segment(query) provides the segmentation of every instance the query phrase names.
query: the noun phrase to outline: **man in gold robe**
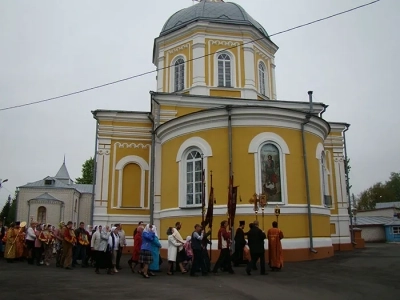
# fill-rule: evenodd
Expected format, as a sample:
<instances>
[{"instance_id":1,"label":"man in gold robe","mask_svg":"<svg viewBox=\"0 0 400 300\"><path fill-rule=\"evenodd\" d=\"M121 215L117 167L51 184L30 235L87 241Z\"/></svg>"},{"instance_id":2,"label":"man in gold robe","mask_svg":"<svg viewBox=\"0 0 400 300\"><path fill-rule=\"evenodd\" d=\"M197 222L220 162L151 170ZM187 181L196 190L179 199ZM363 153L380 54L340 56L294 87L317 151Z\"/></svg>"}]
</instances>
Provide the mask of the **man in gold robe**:
<instances>
[{"instance_id":1,"label":"man in gold robe","mask_svg":"<svg viewBox=\"0 0 400 300\"><path fill-rule=\"evenodd\" d=\"M15 231L18 237L17 238L15 242L16 251L15 256L16 259L18 259L22 260L23 258L24 251L25 245L25 227L21 228L20 225L21 224L18 220L15 224Z\"/></svg>"},{"instance_id":2,"label":"man in gold robe","mask_svg":"<svg viewBox=\"0 0 400 300\"><path fill-rule=\"evenodd\" d=\"M9 263L13 262L16 256L16 252L15 241L17 236L17 232L15 229L15 224L11 222L10 227L7 231L5 238L5 248L4 257L7 261Z\"/></svg>"}]
</instances>

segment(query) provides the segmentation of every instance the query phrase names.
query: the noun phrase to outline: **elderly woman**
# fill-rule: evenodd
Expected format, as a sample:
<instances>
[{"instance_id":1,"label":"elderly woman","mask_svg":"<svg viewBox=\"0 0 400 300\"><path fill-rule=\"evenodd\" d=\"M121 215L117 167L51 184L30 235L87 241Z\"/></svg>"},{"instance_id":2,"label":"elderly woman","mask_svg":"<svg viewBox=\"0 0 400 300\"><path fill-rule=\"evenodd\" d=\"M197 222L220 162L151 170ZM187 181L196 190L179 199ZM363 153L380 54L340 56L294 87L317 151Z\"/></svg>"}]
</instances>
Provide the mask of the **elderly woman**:
<instances>
[{"instance_id":1,"label":"elderly woman","mask_svg":"<svg viewBox=\"0 0 400 300\"><path fill-rule=\"evenodd\" d=\"M151 248L151 252L153 257L153 261L149 266L149 270L150 270L149 274L152 276L154 276L155 275L151 272L158 272L160 268L160 252L161 244L160 244L157 232L157 229L155 225L153 225L152 228L152 230L155 234L154 240L153 240Z\"/></svg>"},{"instance_id":2,"label":"elderly woman","mask_svg":"<svg viewBox=\"0 0 400 300\"><path fill-rule=\"evenodd\" d=\"M140 253L139 262L143 264L142 276L145 278L149 278L148 270L151 263L153 263L153 258L151 250L152 246L155 236L155 234L152 229L153 226L148 224L145 228L142 234L142 244Z\"/></svg>"},{"instance_id":3,"label":"elderly woman","mask_svg":"<svg viewBox=\"0 0 400 300\"><path fill-rule=\"evenodd\" d=\"M112 227L111 232L109 237L108 242L109 249L111 253L111 257L112 263L114 269L113 272L116 273L119 271L116 268L116 261L117 253L119 246L119 236L117 227L113 226L115 227Z\"/></svg>"},{"instance_id":4,"label":"elderly woman","mask_svg":"<svg viewBox=\"0 0 400 300\"><path fill-rule=\"evenodd\" d=\"M167 231L168 239L168 263L169 265L167 274L169 275L173 275L174 265L176 261L179 246L180 248L184 244L177 240L173 234L173 228L169 227ZM183 266L180 262L180 265L182 273L184 273Z\"/></svg>"}]
</instances>

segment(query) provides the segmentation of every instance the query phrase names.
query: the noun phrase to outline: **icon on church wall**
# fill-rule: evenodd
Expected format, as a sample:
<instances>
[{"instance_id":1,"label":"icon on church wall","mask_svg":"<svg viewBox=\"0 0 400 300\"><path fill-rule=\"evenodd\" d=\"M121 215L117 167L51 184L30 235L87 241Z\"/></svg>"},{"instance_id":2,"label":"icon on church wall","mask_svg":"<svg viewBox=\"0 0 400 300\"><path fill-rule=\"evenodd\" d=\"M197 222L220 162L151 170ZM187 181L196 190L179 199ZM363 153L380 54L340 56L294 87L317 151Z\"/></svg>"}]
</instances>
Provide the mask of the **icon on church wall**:
<instances>
[{"instance_id":1,"label":"icon on church wall","mask_svg":"<svg viewBox=\"0 0 400 300\"><path fill-rule=\"evenodd\" d=\"M262 192L268 195L268 202L282 202L281 189L281 181L280 158L280 153L278 149L275 145L271 144L266 144L261 147L260 155L261 171Z\"/></svg>"}]
</instances>

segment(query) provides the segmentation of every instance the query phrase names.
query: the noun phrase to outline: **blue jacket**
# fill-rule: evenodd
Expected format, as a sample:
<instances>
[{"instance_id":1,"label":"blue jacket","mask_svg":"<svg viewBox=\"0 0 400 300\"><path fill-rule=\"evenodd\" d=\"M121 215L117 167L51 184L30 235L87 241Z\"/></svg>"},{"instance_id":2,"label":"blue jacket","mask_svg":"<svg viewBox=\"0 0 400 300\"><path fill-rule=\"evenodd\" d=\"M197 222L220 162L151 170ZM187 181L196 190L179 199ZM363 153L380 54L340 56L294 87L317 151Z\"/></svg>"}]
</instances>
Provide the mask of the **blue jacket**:
<instances>
[{"instance_id":1,"label":"blue jacket","mask_svg":"<svg viewBox=\"0 0 400 300\"><path fill-rule=\"evenodd\" d=\"M144 250L151 251L152 243L155 237L155 233L153 232L147 232L143 231L142 236L142 243L141 250Z\"/></svg>"},{"instance_id":2,"label":"blue jacket","mask_svg":"<svg viewBox=\"0 0 400 300\"><path fill-rule=\"evenodd\" d=\"M149 265L149 269L153 271L158 271L159 269L159 257L161 245L157 236L155 236L153 242L152 241L151 251L153 258L153 263Z\"/></svg>"}]
</instances>

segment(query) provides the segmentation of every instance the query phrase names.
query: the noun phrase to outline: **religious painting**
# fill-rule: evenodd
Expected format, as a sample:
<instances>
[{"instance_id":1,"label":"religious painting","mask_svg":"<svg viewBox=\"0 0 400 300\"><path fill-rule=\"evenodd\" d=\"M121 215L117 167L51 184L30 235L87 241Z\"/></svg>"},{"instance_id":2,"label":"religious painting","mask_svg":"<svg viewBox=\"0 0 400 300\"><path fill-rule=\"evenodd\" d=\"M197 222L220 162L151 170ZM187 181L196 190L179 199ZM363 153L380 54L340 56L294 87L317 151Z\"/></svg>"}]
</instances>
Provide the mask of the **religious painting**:
<instances>
[{"instance_id":1,"label":"religious painting","mask_svg":"<svg viewBox=\"0 0 400 300\"><path fill-rule=\"evenodd\" d=\"M268 196L268 202L282 202L281 185L281 177L280 154L279 149L273 144L268 143L262 146L260 152L261 178L262 192Z\"/></svg>"}]
</instances>

